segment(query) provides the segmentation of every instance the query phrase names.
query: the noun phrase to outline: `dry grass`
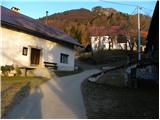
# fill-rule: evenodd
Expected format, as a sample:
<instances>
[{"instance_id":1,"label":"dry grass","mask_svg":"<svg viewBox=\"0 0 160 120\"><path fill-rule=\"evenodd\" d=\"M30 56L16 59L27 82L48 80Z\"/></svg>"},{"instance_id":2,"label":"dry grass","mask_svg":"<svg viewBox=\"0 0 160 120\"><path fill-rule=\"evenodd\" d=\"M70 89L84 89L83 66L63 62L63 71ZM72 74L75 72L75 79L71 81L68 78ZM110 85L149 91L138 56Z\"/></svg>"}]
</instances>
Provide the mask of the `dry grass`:
<instances>
[{"instance_id":1,"label":"dry grass","mask_svg":"<svg viewBox=\"0 0 160 120\"><path fill-rule=\"evenodd\" d=\"M128 57L129 51L119 50L110 50L112 51L106 50L100 50L95 52L92 54L91 52L80 54L82 55L78 58L82 61L87 62L91 64L95 64L93 65L98 64L96 65L104 64L108 64L109 66L113 66L127 64L128 62Z\"/></svg>"},{"instance_id":2,"label":"dry grass","mask_svg":"<svg viewBox=\"0 0 160 120\"><path fill-rule=\"evenodd\" d=\"M29 95L31 90L32 89L36 88L43 83L48 80L47 78L39 77L1 77L1 114L3 118L7 112L10 110L17 104L25 97Z\"/></svg>"},{"instance_id":3,"label":"dry grass","mask_svg":"<svg viewBox=\"0 0 160 120\"><path fill-rule=\"evenodd\" d=\"M147 118L159 118L159 89L158 85L151 81L139 81L138 84L139 85L137 89L125 87L123 84L124 80L123 76L120 71L116 71L116 72L107 73L104 77L104 78L99 80L98 83L96 83L88 82L87 80L82 83L82 91L86 108L87 116L88 118L93 119L133 119L140 118L138 119Z\"/></svg>"}]
</instances>

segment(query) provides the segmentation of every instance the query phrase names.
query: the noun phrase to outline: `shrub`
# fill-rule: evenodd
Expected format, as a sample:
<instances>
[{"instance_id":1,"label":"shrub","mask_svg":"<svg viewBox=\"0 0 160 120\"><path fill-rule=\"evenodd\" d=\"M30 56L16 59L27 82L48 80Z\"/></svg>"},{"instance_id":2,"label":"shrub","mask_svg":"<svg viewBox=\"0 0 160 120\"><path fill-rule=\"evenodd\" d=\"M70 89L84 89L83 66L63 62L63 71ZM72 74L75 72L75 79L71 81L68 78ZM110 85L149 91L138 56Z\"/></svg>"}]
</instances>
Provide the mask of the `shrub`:
<instances>
[{"instance_id":1,"label":"shrub","mask_svg":"<svg viewBox=\"0 0 160 120\"><path fill-rule=\"evenodd\" d=\"M14 69L13 65L4 65L6 66L1 66L1 70L3 75L6 76L8 76L8 74L11 70L15 70Z\"/></svg>"},{"instance_id":2,"label":"shrub","mask_svg":"<svg viewBox=\"0 0 160 120\"><path fill-rule=\"evenodd\" d=\"M17 67L15 68L16 72L16 76L20 76L22 73L19 67Z\"/></svg>"}]
</instances>

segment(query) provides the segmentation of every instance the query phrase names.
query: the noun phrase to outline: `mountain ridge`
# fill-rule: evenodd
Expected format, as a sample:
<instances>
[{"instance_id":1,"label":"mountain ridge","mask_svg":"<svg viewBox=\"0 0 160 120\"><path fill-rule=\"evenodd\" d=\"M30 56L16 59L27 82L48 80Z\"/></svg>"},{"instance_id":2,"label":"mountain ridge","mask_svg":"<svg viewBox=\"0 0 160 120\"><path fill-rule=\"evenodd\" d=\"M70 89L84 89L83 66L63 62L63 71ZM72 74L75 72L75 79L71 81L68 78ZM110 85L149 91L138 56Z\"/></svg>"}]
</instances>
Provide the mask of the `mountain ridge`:
<instances>
[{"instance_id":1,"label":"mountain ridge","mask_svg":"<svg viewBox=\"0 0 160 120\"><path fill-rule=\"evenodd\" d=\"M100 6L95 6L97 7L94 7L90 10L84 8L69 10L60 13L56 13L51 15L47 17L47 24L55 26L63 30L81 43L85 45L89 43L89 36L91 35L89 31L89 28L94 26L99 27L103 27L110 28L113 26L119 26L123 29L129 32L130 32L130 34L134 33L135 38L136 37L137 23L137 14L132 15L125 13L123 13L115 9L111 8L104 8ZM148 30L151 18L151 17L141 14L141 30L147 32ZM45 22L46 21L46 17L43 17L38 20Z\"/></svg>"}]
</instances>

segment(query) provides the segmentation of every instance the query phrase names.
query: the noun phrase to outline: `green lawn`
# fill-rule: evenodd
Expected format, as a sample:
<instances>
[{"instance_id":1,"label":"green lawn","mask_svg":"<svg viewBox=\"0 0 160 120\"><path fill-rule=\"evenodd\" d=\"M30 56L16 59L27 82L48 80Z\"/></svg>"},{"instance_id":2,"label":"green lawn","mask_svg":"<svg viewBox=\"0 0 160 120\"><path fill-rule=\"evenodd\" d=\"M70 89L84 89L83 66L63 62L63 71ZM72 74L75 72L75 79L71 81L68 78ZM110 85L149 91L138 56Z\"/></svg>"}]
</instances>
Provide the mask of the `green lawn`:
<instances>
[{"instance_id":1,"label":"green lawn","mask_svg":"<svg viewBox=\"0 0 160 120\"><path fill-rule=\"evenodd\" d=\"M1 113L2 117L4 117L6 113L22 100L23 98L30 94L31 89L35 89L36 88L43 83L49 79L42 77L1 77Z\"/></svg>"}]
</instances>

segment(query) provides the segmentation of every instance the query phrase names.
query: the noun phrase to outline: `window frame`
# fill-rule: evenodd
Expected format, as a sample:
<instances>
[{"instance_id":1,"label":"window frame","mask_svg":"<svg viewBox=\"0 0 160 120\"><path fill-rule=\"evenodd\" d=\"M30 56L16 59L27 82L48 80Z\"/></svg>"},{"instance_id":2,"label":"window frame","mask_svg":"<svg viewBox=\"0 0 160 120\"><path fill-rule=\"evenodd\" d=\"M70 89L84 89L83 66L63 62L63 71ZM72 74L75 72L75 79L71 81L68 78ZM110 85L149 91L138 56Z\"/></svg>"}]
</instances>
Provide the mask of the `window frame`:
<instances>
[{"instance_id":1,"label":"window frame","mask_svg":"<svg viewBox=\"0 0 160 120\"><path fill-rule=\"evenodd\" d=\"M23 47L22 54L22 55L27 56L28 52L28 48L27 47Z\"/></svg>"},{"instance_id":2,"label":"window frame","mask_svg":"<svg viewBox=\"0 0 160 120\"><path fill-rule=\"evenodd\" d=\"M67 64L68 64L68 60L69 56L68 54L61 53L60 56L60 63Z\"/></svg>"}]
</instances>

